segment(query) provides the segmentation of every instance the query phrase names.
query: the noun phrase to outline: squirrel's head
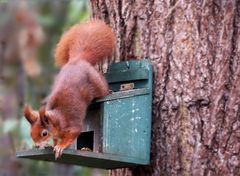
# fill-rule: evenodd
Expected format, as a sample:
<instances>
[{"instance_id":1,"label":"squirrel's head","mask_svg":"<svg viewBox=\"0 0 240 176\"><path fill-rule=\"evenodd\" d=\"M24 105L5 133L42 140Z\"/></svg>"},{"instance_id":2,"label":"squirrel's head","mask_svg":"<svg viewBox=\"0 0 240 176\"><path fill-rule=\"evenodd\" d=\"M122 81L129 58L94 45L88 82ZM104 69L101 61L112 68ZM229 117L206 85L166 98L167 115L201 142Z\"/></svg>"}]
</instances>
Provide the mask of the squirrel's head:
<instances>
[{"instance_id":1,"label":"squirrel's head","mask_svg":"<svg viewBox=\"0 0 240 176\"><path fill-rule=\"evenodd\" d=\"M31 127L31 132L30 132L32 140L34 141L36 147L41 147L41 148L47 145L47 143L49 140L51 136L51 134L49 130L50 124L49 124L50 122L48 117L45 112L45 107L42 107L39 112L32 110L33 109L29 106L25 106L24 109L24 115L28 122L30 123Z\"/></svg>"}]
</instances>

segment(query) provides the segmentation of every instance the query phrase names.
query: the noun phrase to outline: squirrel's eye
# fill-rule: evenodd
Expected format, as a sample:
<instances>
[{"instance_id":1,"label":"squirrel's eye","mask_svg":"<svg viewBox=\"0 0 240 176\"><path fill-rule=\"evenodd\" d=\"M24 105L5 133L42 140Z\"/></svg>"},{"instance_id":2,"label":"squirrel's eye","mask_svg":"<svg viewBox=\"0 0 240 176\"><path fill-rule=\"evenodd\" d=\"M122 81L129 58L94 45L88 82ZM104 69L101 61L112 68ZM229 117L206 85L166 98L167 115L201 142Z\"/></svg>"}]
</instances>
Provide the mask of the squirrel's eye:
<instances>
[{"instance_id":1,"label":"squirrel's eye","mask_svg":"<svg viewBox=\"0 0 240 176\"><path fill-rule=\"evenodd\" d=\"M43 130L41 134L42 137L44 137L48 135L48 131L47 130Z\"/></svg>"}]
</instances>

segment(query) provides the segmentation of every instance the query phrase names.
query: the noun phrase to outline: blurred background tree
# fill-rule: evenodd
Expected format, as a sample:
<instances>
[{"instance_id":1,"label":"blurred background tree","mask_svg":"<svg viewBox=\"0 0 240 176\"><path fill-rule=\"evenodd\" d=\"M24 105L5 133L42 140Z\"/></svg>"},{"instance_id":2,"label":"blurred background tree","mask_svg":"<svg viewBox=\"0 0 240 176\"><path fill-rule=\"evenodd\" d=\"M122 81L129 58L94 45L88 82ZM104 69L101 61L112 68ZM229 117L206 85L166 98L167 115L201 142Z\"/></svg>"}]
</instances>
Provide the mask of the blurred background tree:
<instances>
[{"instance_id":1,"label":"blurred background tree","mask_svg":"<svg viewBox=\"0 0 240 176\"><path fill-rule=\"evenodd\" d=\"M86 20L89 16L89 10L87 1L83 0L55 1L34 1L18 0L4 1L0 2L0 175L12 176L23 175L25 176L30 175L49 176L56 175L60 176L85 175L107 175L106 171L99 170L67 165L48 163L40 161L24 160L16 159L15 154L16 149L32 147L32 142L29 133L29 125L22 116L22 108L25 102L37 109L40 103L47 95L53 82L54 77L58 70L54 65L53 51L57 42L64 31L74 24Z\"/></svg>"}]
</instances>

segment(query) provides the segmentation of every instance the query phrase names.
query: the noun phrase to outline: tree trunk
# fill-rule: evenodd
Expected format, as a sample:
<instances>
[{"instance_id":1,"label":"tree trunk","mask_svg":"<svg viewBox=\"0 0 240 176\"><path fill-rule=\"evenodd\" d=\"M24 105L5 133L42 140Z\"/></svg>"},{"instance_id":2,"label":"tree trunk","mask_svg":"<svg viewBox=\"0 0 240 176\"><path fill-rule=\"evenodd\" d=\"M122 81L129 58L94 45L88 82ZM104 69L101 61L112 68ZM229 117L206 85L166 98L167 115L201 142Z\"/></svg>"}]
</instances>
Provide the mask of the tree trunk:
<instances>
[{"instance_id":1,"label":"tree trunk","mask_svg":"<svg viewBox=\"0 0 240 176\"><path fill-rule=\"evenodd\" d=\"M151 162L150 166L113 170L109 174L113 176L167 175L240 175L240 57L240 2L231 0L188 1L172 0L163 1L159 0L148 0L130 1L91 0L91 4L93 17L104 19L112 26L117 36L117 47L114 61L147 58L153 63L155 79L154 84L152 136L151 153Z\"/></svg>"}]
</instances>

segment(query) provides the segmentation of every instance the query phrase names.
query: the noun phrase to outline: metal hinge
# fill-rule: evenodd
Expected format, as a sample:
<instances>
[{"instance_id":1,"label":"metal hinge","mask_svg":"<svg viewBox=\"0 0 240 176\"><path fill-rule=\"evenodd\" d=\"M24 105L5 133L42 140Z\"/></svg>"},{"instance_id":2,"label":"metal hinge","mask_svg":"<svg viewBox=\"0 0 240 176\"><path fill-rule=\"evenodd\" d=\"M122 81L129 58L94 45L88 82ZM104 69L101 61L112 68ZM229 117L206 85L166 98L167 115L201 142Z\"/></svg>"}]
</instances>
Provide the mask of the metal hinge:
<instances>
[{"instance_id":1,"label":"metal hinge","mask_svg":"<svg viewBox=\"0 0 240 176\"><path fill-rule=\"evenodd\" d=\"M123 91L130 90L134 89L134 83L127 83L125 84L121 84L120 87L120 91Z\"/></svg>"}]
</instances>

